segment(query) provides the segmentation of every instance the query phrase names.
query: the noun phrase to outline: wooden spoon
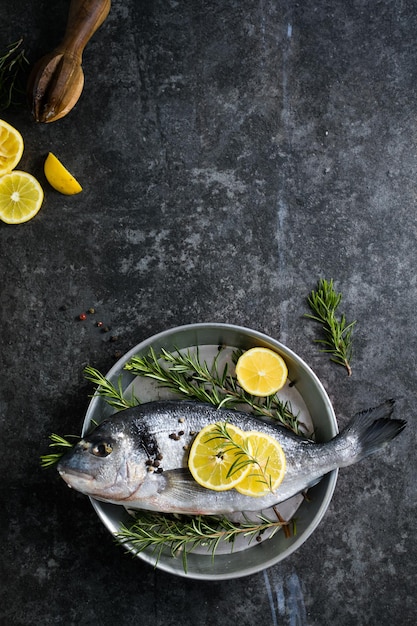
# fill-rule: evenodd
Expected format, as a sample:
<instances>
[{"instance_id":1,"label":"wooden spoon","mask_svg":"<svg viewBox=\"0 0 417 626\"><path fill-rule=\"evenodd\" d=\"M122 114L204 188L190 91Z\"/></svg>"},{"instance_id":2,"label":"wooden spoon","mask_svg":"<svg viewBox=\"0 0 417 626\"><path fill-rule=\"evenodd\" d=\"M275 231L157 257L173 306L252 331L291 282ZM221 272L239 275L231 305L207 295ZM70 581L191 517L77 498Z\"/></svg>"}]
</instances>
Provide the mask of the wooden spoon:
<instances>
[{"instance_id":1,"label":"wooden spoon","mask_svg":"<svg viewBox=\"0 0 417 626\"><path fill-rule=\"evenodd\" d=\"M71 0L65 34L61 43L51 52L40 59L34 66L29 77L27 88L28 96L33 116L37 122L52 122L64 117L75 105L79 98L83 89L84 81L84 75L82 67L82 54L85 47L92 36L105 20L110 10L111 0Z\"/></svg>"}]
</instances>

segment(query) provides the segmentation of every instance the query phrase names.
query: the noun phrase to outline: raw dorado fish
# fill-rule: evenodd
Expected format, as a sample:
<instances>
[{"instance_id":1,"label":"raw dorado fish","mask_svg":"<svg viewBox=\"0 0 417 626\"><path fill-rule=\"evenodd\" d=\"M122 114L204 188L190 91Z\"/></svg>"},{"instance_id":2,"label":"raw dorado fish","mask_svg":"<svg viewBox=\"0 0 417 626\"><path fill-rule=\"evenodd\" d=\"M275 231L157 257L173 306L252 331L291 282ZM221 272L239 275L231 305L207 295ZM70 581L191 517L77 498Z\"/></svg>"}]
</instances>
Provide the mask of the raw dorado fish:
<instances>
[{"instance_id":1,"label":"raw dorado fish","mask_svg":"<svg viewBox=\"0 0 417 626\"><path fill-rule=\"evenodd\" d=\"M248 414L188 401L156 401L121 411L101 423L63 456L58 466L59 473L69 486L82 493L102 501L123 505L130 509L142 509L164 512L195 514L224 514L240 511L258 511L279 503L317 483L323 475L337 468L348 466L381 449L402 431L406 421L390 419L394 402L388 401L378 407L357 414L342 432L326 443L316 443L294 434L282 426ZM219 492L202 487L193 479L187 466L188 448L195 434L206 425L226 421L246 431L256 430L270 434L279 441L286 455L286 471L284 479L276 492L259 497L241 495L235 489Z\"/></svg>"}]
</instances>

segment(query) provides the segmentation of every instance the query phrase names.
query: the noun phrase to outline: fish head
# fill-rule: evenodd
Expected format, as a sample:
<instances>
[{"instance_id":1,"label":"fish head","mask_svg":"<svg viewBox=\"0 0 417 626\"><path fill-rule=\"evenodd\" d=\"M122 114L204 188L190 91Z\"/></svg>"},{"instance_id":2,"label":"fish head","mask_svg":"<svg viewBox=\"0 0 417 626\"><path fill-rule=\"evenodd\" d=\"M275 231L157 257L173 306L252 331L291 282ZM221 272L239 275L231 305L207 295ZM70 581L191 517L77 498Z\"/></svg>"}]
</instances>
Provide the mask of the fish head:
<instances>
[{"instance_id":1,"label":"fish head","mask_svg":"<svg viewBox=\"0 0 417 626\"><path fill-rule=\"evenodd\" d=\"M69 486L82 493L96 498L117 502L127 500L145 481L148 473L147 460L148 456L146 450L141 444L141 433L132 427L128 427L114 419L104 421L88 435L84 437L69 451L61 458L57 468L60 475Z\"/></svg>"}]
</instances>

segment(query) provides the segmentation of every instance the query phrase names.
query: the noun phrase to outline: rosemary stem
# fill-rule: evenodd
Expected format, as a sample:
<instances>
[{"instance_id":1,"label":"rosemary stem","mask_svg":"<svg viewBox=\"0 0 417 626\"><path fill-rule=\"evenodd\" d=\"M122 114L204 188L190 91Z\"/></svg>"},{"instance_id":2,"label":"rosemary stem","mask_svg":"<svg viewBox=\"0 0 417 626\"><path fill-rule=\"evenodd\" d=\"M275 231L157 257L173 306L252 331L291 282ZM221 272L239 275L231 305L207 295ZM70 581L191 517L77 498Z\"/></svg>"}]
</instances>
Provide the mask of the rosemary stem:
<instances>
[{"instance_id":1,"label":"rosemary stem","mask_svg":"<svg viewBox=\"0 0 417 626\"><path fill-rule=\"evenodd\" d=\"M334 290L333 279L329 281L323 279L318 282L317 291L313 290L307 300L309 306L313 313L311 314L304 314L305 317L322 324L323 338L316 339L315 341L325 346L321 351L331 354L331 360L336 363L345 367L349 377L352 373L350 362L352 355L352 334L356 321L347 324L345 314L341 315L340 320L336 316L336 311L342 299L342 295Z\"/></svg>"}]
</instances>

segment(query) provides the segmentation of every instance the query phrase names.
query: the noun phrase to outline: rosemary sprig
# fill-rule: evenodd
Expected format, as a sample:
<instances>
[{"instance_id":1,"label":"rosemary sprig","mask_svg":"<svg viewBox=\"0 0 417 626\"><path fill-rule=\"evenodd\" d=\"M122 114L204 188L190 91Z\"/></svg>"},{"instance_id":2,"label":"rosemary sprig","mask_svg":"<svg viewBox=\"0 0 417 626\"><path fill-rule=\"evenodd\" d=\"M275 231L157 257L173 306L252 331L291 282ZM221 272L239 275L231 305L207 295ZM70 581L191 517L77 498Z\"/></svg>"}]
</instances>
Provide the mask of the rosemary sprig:
<instances>
[{"instance_id":1,"label":"rosemary sprig","mask_svg":"<svg viewBox=\"0 0 417 626\"><path fill-rule=\"evenodd\" d=\"M5 51L0 52L0 109L6 109L15 103L15 97L24 95L24 88L22 84L23 80L23 73L25 66L29 64L22 46L24 38L20 38L19 40L9 45Z\"/></svg>"},{"instance_id":2,"label":"rosemary sprig","mask_svg":"<svg viewBox=\"0 0 417 626\"><path fill-rule=\"evenodd\" d=\"M141 402L134 396L133 391L131 398L127 399L124 395L120 376L118 380L117 387L112 383L96 369L90 366L86 366L84 369L84 374L85 378L97 386L94 396L99 396L104 398L109 405L117 410L121 410L135 406Z\"/></svg>"},{"instance_id":3,"label":"rosemary sprig","mask_svg":"<svg viewBox=\"0 0 417 626\"><path fill-rule=\"evenodd\" d=\"M59 435L52 433L49 438L52 443L48 444L50 448L60 448L63 450L58 453L52 453L40 456L41 462L41 467L45 469L50 467L56 464L63 455L67 448L73 447L73 443L71 443L67 438L74 438L78 440L80 438L73 435L69 435L65 438Z\"/></svg>"},{"instance_id":4,"label":"rosemary sprig","mask_svg":"<svg viewBox=\"0 0 417 626\"><path fill-rule=\"evenodd\" d=\"M266 416L275 419L298 434L300 431L297 417L293 413L289 402L284 402L276 395L263 399L252 396L239 387L235 377L231 374L227 362L220 372L218 366L218 358L222 347L210 368L205 361L200 363L198 347L194 353L189 350L183 353L178 350L171 352L162 349L159 355L151 348L147 356L136 355L125 365L125 369L136 375L151 378L157 381L161 386L181 395L196 400L209 403L219 408L224 407L233 408L241 404L249 405L255 414Z\"/></svg>"},{"instance_id":5,"label":"rosemary sprig","mask_svg":"<svg viewBox=\"0 0 417 626\"><path fill-rule=\"evenodd\" d=\"M283 526L288 523L278 520L271 520L259 513L255 522L246 518L243 522L234 522L226 517L201 515L193 516L180 516L150 512L141 512L135 522L129 526L122 525L120 530L116 535L116 539L123 544L129 543L136 552L140 553L148 548L152 548L152 553L156 559L155 568L158 563L163 551L167 550L171 557L175 557L181 554L185 573L187 573L187 557L195 548L203 546L210 552L213 558L218 547L221 542L233 543L239 535L245 536L250 544L254 539L258 541L266 530L271 530L270 538Z\"/></svg>"},{"instance_id":6,"label":"rosemary sprig","mask_svg":"<svg viewBox=\"0 0 417 626\"><path fill-rule=\"evenodd\" d=\"M350 364L352 353L352 335L356 320L347 324L344 313L338 320L336 316L336 311L342 299L342 294L334 291L333 280L328 281L324 279L320 279L318 284L317 291L313 290L308 298L308 303L314 314L304 314L305 317L321 323L326 338L315 339L315 341L322 344L327 347L320 351L332 354L331 360L345 367L350 377L352 372Z\"/></svg>"},{"instance_id":7,"label":"rosemary sprig","mask_svg":"<svg viewBox=\"0 0 417 626\"><path fill-rule=\"evenodd\" d=\"M207 402L220 406L226 399L218 394L219 378L216 368L216 359L211 370L206 362L200 363L198 349L194 358L189 351L185 355L178 351L171 353L163 348L158 356L152 347L147 356L134 355L129 362L125 364L124 368L136 375L154 379L163 387L177 393L200 401ZM221 376L221 381L227 376L227 364Z\"/></svg>"}]
</instances>

